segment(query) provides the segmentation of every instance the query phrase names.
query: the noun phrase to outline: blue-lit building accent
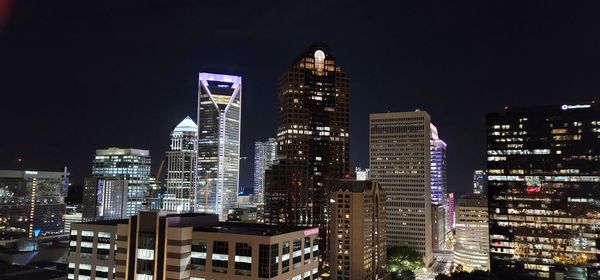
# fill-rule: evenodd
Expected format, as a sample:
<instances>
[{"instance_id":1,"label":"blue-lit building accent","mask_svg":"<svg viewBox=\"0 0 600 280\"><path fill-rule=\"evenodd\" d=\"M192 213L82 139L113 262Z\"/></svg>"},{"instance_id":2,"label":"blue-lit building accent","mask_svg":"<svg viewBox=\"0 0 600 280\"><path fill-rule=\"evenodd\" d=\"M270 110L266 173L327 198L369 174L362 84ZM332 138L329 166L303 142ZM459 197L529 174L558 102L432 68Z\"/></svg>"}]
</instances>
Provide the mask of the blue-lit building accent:
<instances>
[{"instance_id":1,"label":"blue-lit building accent","mask_svg":"<svg viewBox=\"0 0 600 280\"><path fill-rule=\"evenodd\" d=\"M447 165L446 152L447 144L442 140L439 137L437 129L434 125L431 125L431 144L430 148L431 154L431 198L433 206L439 206L445 204L447 189Z\"/></svg>"}]
</instances>

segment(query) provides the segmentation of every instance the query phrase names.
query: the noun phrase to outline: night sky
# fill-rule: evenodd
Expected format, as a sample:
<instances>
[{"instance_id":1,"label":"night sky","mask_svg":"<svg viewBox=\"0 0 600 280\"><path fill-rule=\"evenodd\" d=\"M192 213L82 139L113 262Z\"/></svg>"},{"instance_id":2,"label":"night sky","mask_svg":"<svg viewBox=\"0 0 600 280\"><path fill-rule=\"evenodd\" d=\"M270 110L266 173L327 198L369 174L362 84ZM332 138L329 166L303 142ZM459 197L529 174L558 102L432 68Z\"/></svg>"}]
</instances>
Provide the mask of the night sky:
<instances>
[{"instance_id":1,"label":"night sky","mask_svg":"<svg viewBox=\"0 0 600 280\"><path fill-rule=\"evenodd\" d=\"M357 166L368 166L368 116L370 112L427 110L448 144L449 190L461 193L471 191L472 170L485 167L485 112L501 110L505 105L521 106L586 102L600 96L600 6L580 6L582 1L489 1L391 1L387 3L371 1L22 1L0 0L0 169L62 170L65 165L69 167L75 185L91 173L91 162L95 149L117 146L150 149L155 171L168 148L170 130L187 115L196 117L197 73L203 71L238 74L243 77L242 131L242 167L241 186L251 186L254 141L275 136L277 81L292 61L313 42L322 41L331 46L334 56L351 79L351 162Z\"/></svg>"}]
</instances>

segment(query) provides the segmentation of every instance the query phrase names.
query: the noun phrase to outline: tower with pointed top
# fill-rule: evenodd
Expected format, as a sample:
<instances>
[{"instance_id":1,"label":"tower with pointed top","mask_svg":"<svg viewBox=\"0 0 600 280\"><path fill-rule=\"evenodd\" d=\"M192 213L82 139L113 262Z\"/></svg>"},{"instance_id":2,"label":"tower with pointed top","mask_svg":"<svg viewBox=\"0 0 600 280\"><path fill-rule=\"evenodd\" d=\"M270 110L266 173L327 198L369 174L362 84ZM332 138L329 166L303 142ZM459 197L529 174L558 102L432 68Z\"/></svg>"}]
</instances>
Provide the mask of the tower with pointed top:
<instances>
[{"instance_id":1,"label":"tower with pointed top","mask_svg":"<svg viewBox=\"0 0 600 280\"><path fill-rule=\"evenodd\" d=\"M199 73L198 122L198 157L197 210L201 212L218 214L221 220L226 220L229 209L236 207L239 183L240 135L241 121L242 85L240 76L209 73Z\"/></svg>"},{"instance_id":2,"label":"tower with pointed top","mask_svg":"<svg viewBox=\"0 0 600 280\"><path fill-rule=\"evenodd\" d=\"M171 134L171 149L166 153L167 163L166 190L163 200L163 205L162 209L168 212L182 213L195 212L196 204L197 162L197 150L198 128L192 119L188 116L175 127Z\"/></svg>"}]
</instances>

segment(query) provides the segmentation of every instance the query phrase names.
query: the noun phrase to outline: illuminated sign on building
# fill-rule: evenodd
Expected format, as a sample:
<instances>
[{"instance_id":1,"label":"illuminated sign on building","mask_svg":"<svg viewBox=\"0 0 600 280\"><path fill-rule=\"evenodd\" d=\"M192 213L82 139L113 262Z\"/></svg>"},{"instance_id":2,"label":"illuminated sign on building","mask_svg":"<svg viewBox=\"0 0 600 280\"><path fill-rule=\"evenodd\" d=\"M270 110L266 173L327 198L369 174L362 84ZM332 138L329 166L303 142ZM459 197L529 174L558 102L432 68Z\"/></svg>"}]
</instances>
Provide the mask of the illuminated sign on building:
<instances>
[{"instance_id":1,"label":"illuminated sign on building","mask_svg":"<svg viewBox=\"0 0 600 280\"><path fill-rule=\"evenodd\" d=\"M563 110L580 109L584 109L591 108L591 105L587 104L568 105L564 104L566 105L562 105L561 108Z\"/></svg>"},{"instance_id":2,"label":"illuminated sign on building","mask_svg":"<svg viewBox=\"0 0 600 280\"><path fill-rule=\"evenodd\" d=\"M304 236L307 236L319 234L319 228L313 228L311 229L305 230L304 232Z\"/></svg>"}]
</instances>

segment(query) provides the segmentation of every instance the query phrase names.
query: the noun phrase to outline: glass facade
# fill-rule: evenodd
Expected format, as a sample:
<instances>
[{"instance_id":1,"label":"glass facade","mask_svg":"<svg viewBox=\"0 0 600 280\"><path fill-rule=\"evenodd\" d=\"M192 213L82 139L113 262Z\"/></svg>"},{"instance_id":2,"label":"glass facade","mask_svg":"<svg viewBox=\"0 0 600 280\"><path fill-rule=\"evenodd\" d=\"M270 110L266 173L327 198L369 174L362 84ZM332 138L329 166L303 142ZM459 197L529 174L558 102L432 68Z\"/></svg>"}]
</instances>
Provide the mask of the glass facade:
<instances>
[{"instance_id":1,"label":"glass facade","mask_svg":"<svg viewBox=\"0 0 600 280\"><path fill-rule=\"evenodd\" d=\"M12 171L6 170L0 170L0 239L13 239L27 237L33 237L62 234L64 230L64 220L66 213L66 206L64 199L67 193L69 173L65 172Z\"/></svg>"},{"instance_id":2,"label":"glass facade","mask_svg":"<svg viewBox=\"0 0 600 280\"><path fill-rule=\"evenodd\" d=\"M540 107L517 109L508 109L502 112L487 114L487 142L488 192L490 223L490 263L492 272L501 279L519 277L562 279L600 279L598 253L600 234L600 112L595 105L565 105L553 107Z\"/></svg>"},{"instance_id":3,"label":"glass facade","mask_svg":"<svg viewBox=\"0 0 600 280\"><path fill-rule=\"evenodd\" d=\"M349 106L350 80L337 63L328 46L321 44L313 44L295 61L279 81L277 147L278 162L265 172L265 223L321 227L321 239L320 244L325 258L327 249L328 203L329 190L333 181L343 177L349 170Z\"/></svg>"},{"instance_id":4,"label":"glass facade","mask_svg":"<svg viewBox=\"0 0 600 280\"><path fill-rule=\"evenodd\" d=\"M277 142L274 138L270 138L267 142L255 142L254 172L254 182L253 180L254 193L257 199L257 203L262 204L264 203L265 170L269 169L277 160Z\"/></svg>"},{"instance_id":5,"label":"glass facade","mask_svg":"<svg viewBox=\"0 0 600 280\"><path fill-rule=\"evenodd\" d=\"M199 77L198 142L198 160L197 207L200 212L218 214L221 220L226 220L228 211L236 206L239 187L240 130L241 124L241 113L242 93L241 77L237 76L207 73L200 73Z\"/></svg>"},{"instance_id":6,"label":"glass facade","mask_svg":"<svg viewBox=\"0 0 600 280\"><path fill-rule=\"evenodd\" d=\"M97 219L117 219L126 218L136 214L140 211L145 209L145 205L149 190L151 161L149 151L145 150L131 149L110 148L96 150L92 168L92 178L87 179L84 189L83 219L86 221Z\"/></svg>"},{"instance_id":7,"label":"glass facade","mask_svg":"<svg viewBox=\"0 0 600 280\"><path fill-rule=\"evenodd\" d=\"M443 140L439 139L437 128L431 124L431 144L430 148L431 154L431 195L432 205L438 206L440 205L444 205L447 191L447 167L446 150L447 144Z\"/></svg>"},{"instance_id":8,"label":"glass facade","mask_svg":"<svg viewBox=\"0 0 600 280\"><path fill-rule=\"evenodd\" d=\"M473 181L473 193L476 194L480 194L486 196L487 196L487 172L484 170L476 170L475 172L474 170Z\"/></svg>"}]
</instances>

